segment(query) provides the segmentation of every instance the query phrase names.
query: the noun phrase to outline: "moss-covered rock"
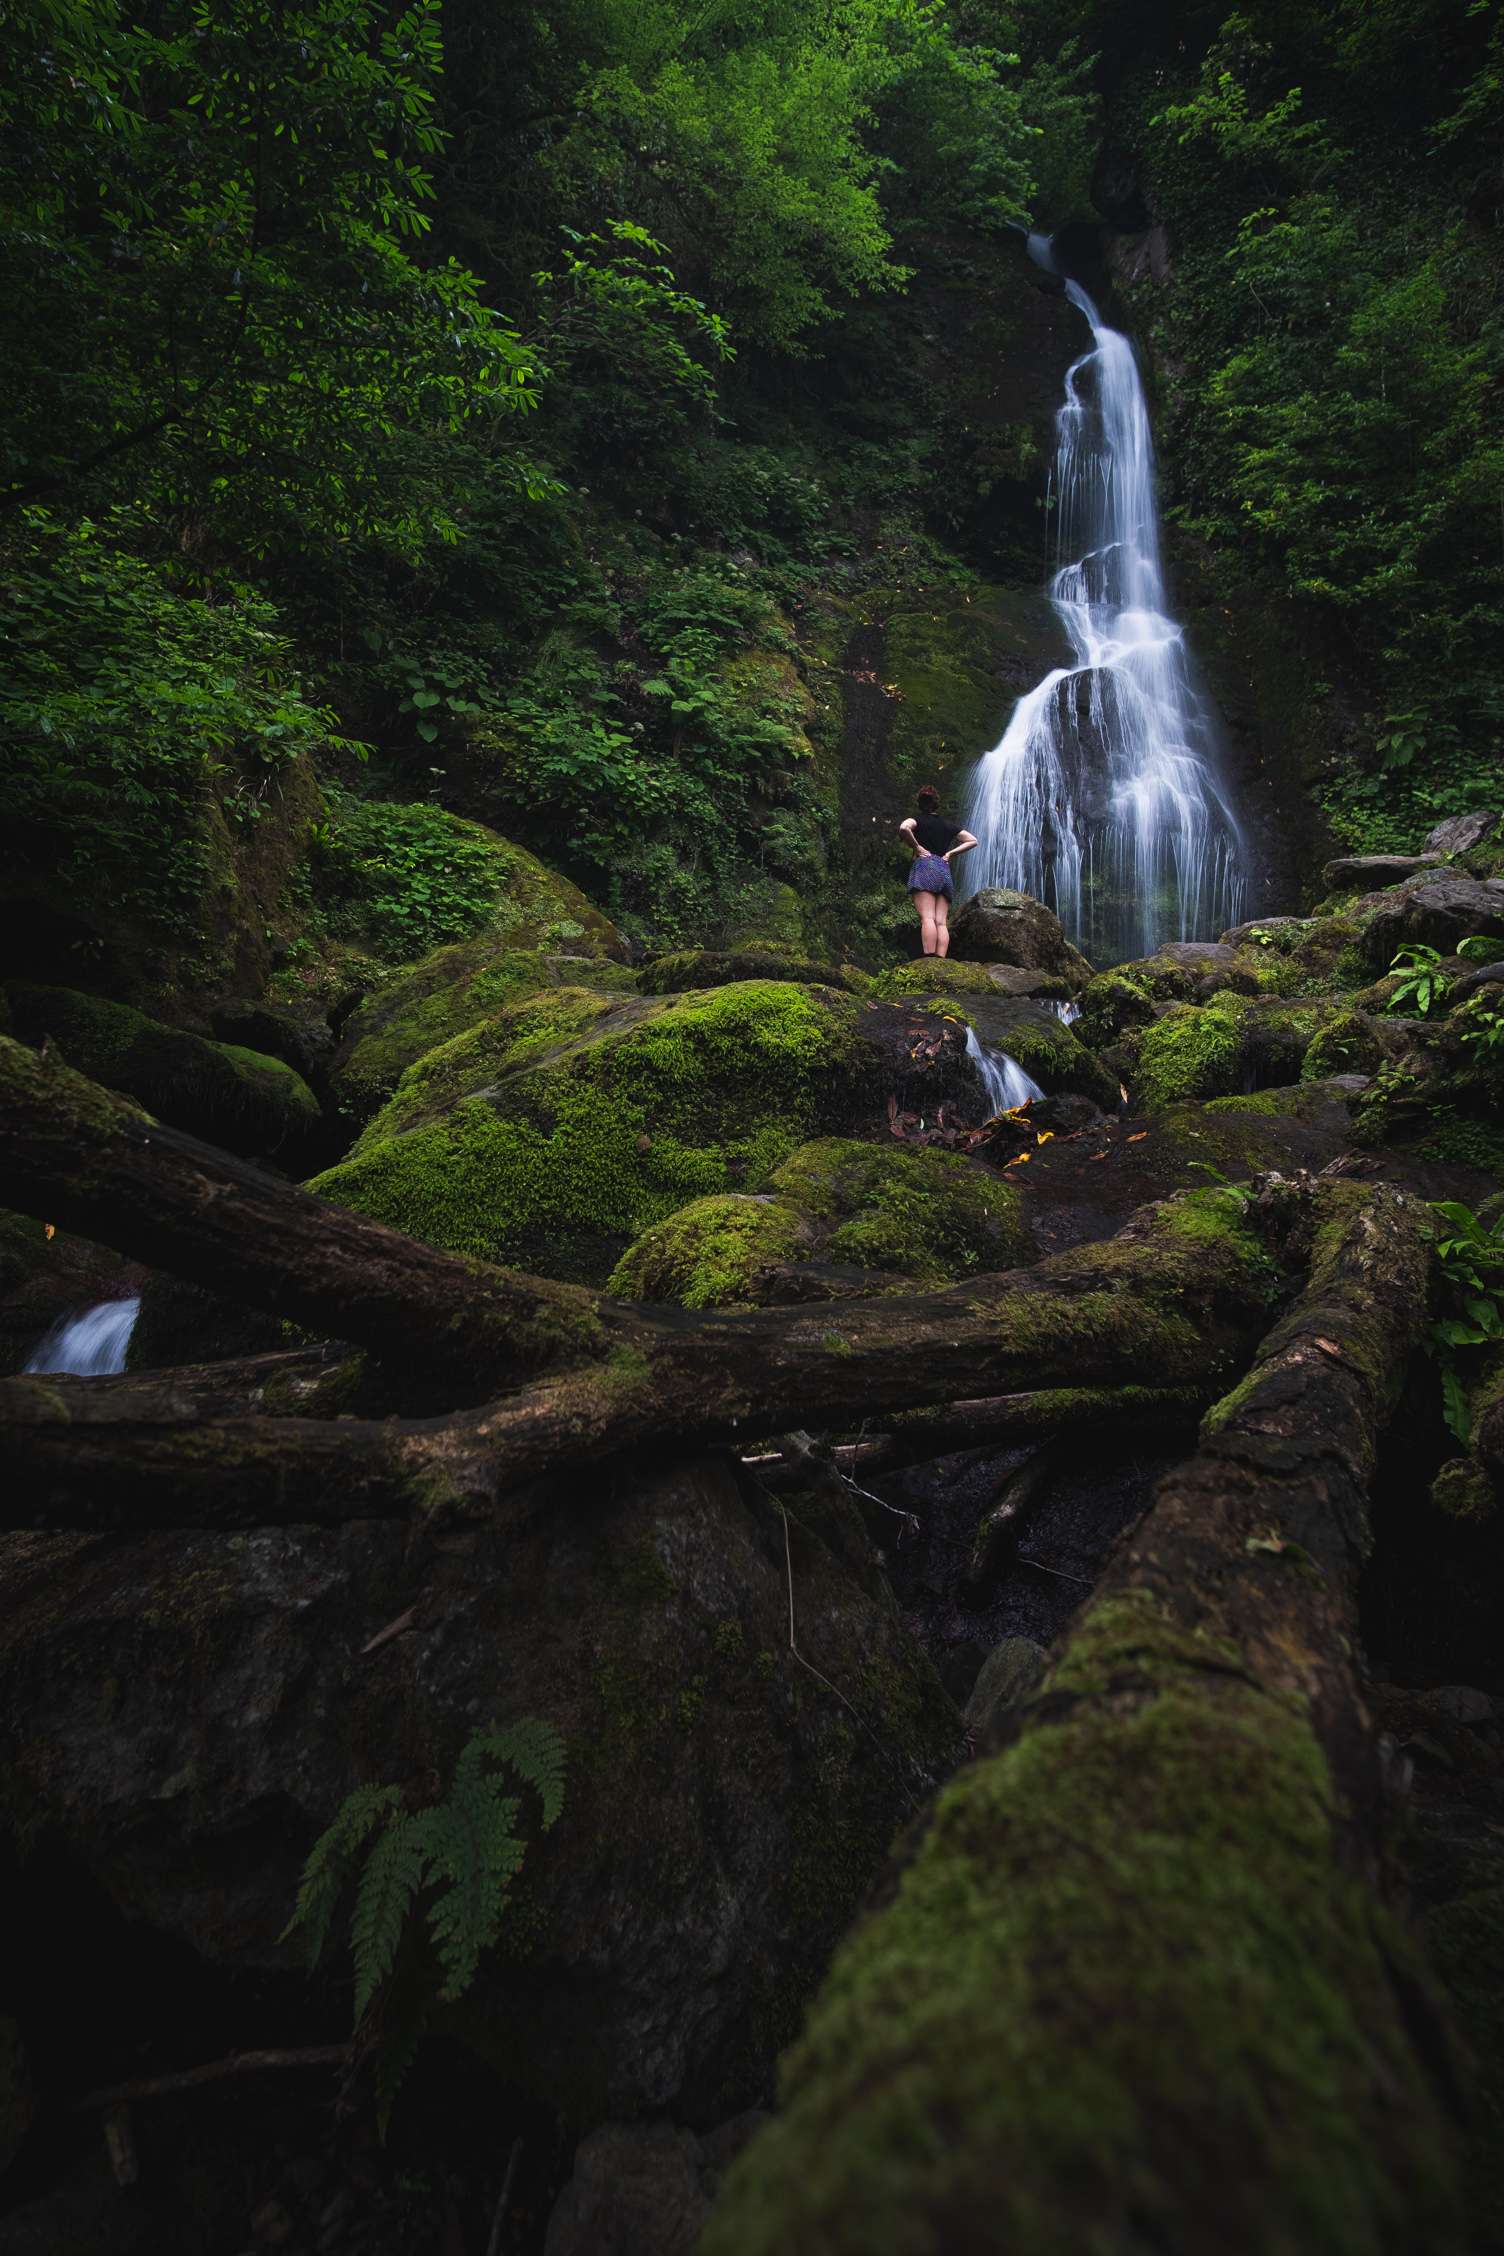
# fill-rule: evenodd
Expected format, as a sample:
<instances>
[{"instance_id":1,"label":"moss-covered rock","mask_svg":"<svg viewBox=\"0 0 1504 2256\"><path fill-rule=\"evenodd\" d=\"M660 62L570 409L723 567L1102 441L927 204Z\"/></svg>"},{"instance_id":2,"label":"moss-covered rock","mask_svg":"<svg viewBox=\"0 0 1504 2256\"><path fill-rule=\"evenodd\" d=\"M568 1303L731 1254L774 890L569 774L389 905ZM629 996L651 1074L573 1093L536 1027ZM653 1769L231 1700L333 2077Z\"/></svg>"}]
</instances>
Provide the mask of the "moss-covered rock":
<instances>
[{"instance_id":1,"label":"moss-covered rock","mask_svg":"<svg viewBox=\"0 0 1504 2256\"><path fill-rule=\"evenodd\" d=\"M1140 1105L1153 1110L1190 1099L1203 1099L1231 1094L1238 1088L1242 1069L1243 1035L1241 1013L1231 1004L1202 1005L1172 1004L1143 1032L1138 1048L1133 1094Z\"/></svg>"},{"instance_id":2,"label":"moss-covered rock","mask_svg":"<svg viewBox=\"0 0 1504 2256\"><path fill-rule=\"evenodd\" d=\"M641 993L659 995L738 983L749 980L785 980L838 987L848 987L848 977L843 968L815 964L796 952L774 944L748 945L735 949L693 949L678 951L648 960L637 977Z\"/></svg>"},{"instance_id":3,"label":"moss-covered rock","mask_svg":"<svg viewBox=\"0 0 1504 2256\"><path fill-rule=\"evenodd\" d=\"M624 1254L609 1279L608 1290L617 1297L654 1302L673 1302L690 1308L760 1303L762 1278L775 1267L798 1259L812 1248L815 1232L794 1207L771 1195L724 1193L695 1200L643 1233Z\"/></svg>"},{"instance_id":4,"label":"moss-covered rock","mask_svg":"<svg viewBox=\"0 0 1504 2256\"><path fill-rule=\"evenodd\" d=\"M606 995L635 993L638 977L628 966L606 956L571 955L520 949L484 935L435 951L368 994L347 1021L335 1063L334 1084L340 1103L358 1119L367 1119L392 1092L407 1067L452 1038L525 997L558 986L588 987Z\"/></svg>"},{"instance_id":5,"label":"moss-covered rock","mask_svg":"<svg viewBox=\"0 0 1504 2256\"><path fill-rule=\"evenodd\" d=\"M1127 971L1115 970L1096 974L1082 993L1077 1028L1080 1039L1096 1050L1117 1042L1129 1029L1148 1025L1154 1019L1154 1004L1147 989Z\"/></svg>"},{"instance_id":6,"label":"moss-covered rock","mask_svg":"<svg viewBox=\"0 0 1504 2256\"><path fill-rule=\"evenodd\" d=\"M950 958L920 957L881 975L878 991L892 997L966 995L993 997L1000 995L1029 999L1069 1001L1075 989L1063 973L1033 970L1003 964L960 961Z\"/></svg>"},{"instance_id":7,"label":"moss-covered rock","mask_svg":"<svg viewBox=\"0 0 1504 2256\"><path fill-rule=\"evenodd\" d=\"M95 1081L133 1097L168 1124L242 1152L278 1157L295 1166L319 1131L322 1118L320 1104L301 1076L281 1059L166 1026L125 1005L67 989L14 983L9 990L17 1036L35 1046L50 1038L68 1064Z\"/></svg>"},{"instance_id":8,"label":"moss-covered rock","mask_svg":"<svg viewBox=\"0 0 1504 2256\"><path fill-rule=\"evenodd\" d=\"M552 1274L604 1276L633 1236L697 1197L729 1190L759 1190L773 1166L814 1133L881 1125L890 1094L936 1105L969 1086L962 1031L900 1008L785 982L756 983L611 1003L570 992L517 1006L416 1069L380 1126L369 1130L351 1159L318 1179L318 1191L440 1245L489 1258L526 1261Z\"/></svg>"},{"instance_id":9,"label":"moss-covered rock","mask_svg":"<svg viewBox=\"0 0 1504 2256\"><path fill-rule=\"evenodd\" d=\"M824 1251L835 1260L941 1283L971 1270L985 1272L1013 1267L1034 1258L1017 1191L992 1172L961 1155L934 1148L827 1138L804 1146L773 1173L769 1185L825 1234Z\"/></svg>"},{"instance_id":10,"label":"moss-covered rock","mask_svg":"<svg viewBox=\"0 0 1504 2256\"><path fill-rule=\"evenodd\" d=\"M1069 1093L1083 1096L1103 1110L1116 1110L1120 1099L1117 1079L1077 1037L1074 1026L1067 1025L1045 1004L1001 994L950 993L929 998L924 1006L940 1016L961 1019L972 1028L982 1045L1009 1055L1050 1096Z\"/></svg>"}]
</instances>

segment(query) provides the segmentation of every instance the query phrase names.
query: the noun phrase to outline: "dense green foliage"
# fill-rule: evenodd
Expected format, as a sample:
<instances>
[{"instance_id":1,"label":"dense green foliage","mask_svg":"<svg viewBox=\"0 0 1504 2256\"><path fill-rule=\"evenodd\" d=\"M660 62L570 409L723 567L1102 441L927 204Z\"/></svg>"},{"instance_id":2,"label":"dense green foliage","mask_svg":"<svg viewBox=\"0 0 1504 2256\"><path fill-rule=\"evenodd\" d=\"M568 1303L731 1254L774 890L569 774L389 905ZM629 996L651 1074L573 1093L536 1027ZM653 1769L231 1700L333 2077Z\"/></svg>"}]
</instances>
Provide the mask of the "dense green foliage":
<instances>
[{"instance_id":1,"label":"dense green foliage","mask_svg":"<svg viewBox=\"0 0 1504 2256\"><path fill-rule=\"evenodd\" d=\"M635 936L664 943L782 931L841 871L839 746L826 676L854 590L965 591L970 570L1027 583L1038 575L1039 431L981 397L1027 287L1000 248L1010 226L1092 217L1092 178L1110 221L1167 223L1169 279L1131 304L1175 376L1164 456L1187 539L1219 596L1293 608L1328 659L1302 698L1331 758L1320 788L1340 829L1362 845L1409 844L1427 819L1490 793L1501 714L1491 654L1504 614L1498 23L1465 0L1352 1L1318 15L1262 0L1233 15L1182 0L1141 19L1083 0L576 0L498 10L482 1L169 1L135 19L111 0L27 0L12 12L0 120L0 276L20 322L0 424L0 620L14 655L0 690L1 811L23 894L149 937L179 983L214 990L226 963L225 910L257 855L293 887L283 914L256 895L265 947L352 940L398 959L483 922L488 889L424 810L471 815L562 867ZM897 908L856 884L846 919L875 935Z\"/></svg>"},{"instance_id":2,"label":"dense green foliage","mask_svg":"<svg viewBox=\"0 0 1504 2256\"><path fill-rule=\"evenodd\" d=\"M1177 368L1179 399L1167 455L1182 513L1228 590L1252 584L1295 605L1334 658L1323 729L1343 752L1324 793L1338 829L1362 848L1407 847L1439 814L1496 797L1504 703L1496 660L1504 619L1504 433L1497 378L1504 345L1503 173L1504 57L1497 11L1458 0L1353 0L1315 11L1255 0L1217 25L1174 11L1198 36L1124 73L1117 122L1142 150L1148 192L1174 228L1176 270L1153 315L1163 354Z\"/></svg>"}]
</instances>

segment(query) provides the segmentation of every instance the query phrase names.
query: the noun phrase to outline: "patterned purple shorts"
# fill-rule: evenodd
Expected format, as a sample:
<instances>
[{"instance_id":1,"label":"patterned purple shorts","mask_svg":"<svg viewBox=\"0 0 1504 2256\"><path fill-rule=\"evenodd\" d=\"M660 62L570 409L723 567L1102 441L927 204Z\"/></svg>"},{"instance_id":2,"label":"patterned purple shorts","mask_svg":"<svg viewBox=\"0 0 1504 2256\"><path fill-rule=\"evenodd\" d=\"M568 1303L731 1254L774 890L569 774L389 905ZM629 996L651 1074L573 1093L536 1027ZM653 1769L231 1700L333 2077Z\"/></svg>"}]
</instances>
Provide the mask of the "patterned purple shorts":
<instances>
[{"instance_id":1,"label":"patterned purple shorts","mask_svg":"<svg viewBox=\"0 0 1504 2256\"><path fill-rule=\"evenodd\" d=\"M953 900L953 885L949 865L940 855L922 854L914 859L907 882L908 888L912 893L921 891L943 896L947 900Z\"/></svg>"}]
</instances>

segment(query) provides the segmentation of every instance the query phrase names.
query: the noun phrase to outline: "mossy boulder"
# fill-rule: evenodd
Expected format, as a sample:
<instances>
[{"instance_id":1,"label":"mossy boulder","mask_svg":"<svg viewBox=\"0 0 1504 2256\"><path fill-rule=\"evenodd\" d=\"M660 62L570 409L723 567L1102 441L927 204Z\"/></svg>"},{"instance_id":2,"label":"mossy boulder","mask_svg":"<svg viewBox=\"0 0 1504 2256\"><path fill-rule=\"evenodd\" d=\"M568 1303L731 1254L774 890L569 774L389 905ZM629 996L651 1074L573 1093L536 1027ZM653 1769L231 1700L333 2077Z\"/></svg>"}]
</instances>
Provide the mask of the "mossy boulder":
<instances>
[{"instance_id":1,"label":"mossy boulder","mask_svg":"<svg viewBox=\"0 0 1504 2256\"><path fill-rule=\"evenodd\" d=\"M974 995L983 997L1008 996L1030 999L1069 1001L1075 989L1063 973L1032 970L1003 964L960 961L951 958L919 957L882 975L879 985L881 993L895 997L911 995Z\"/></svg>"},{"instance_id":2,"label":"mossy boulder","mask_svg":"<svg viewBox=\"0 0 1504 2256\"><path fill-rule=\"evenodd\" d=\"M1148 990L1128 971L1116 970L1097 973L1082 992L1077 1029L1080 1039L1096 1050L1116 1043L1128 1030L1150 1024L1154 1017L1154 1002Z\"/></svg>"},{"instance_id":3,"label":"mossy boulder","mask_svg":"<svg viewBox=\"0 0 1504 2256\"><path fill-rule=\"evenodd\" d=\"M1033 897L1010 889L990 887L972 894L952 916L952 951L958 959L984 963L995 962L1027 969L1062 973L1074 986L1084 986L1092 975L1092 966L1067 938L1056 916Z\"/></svg>"},{"instance_id":4,"label":"mossy boulder","mask_svg":"<svg viewBox=\"0 0 1504 2256\"><path fill-rule=\"evenodd\" d=\"M1033 1259L1033 1247L1022 1219L1019 1194L989 1170L966 1157L937 1148L831 1138L812 1142L791 1156L769 1178L769 1187L808 1218L824 1235L823 1251L830 1259L936 1282L952 1281L959 1274L1007 1269Z\"/></svg>"},{"instance_id":5,"label":"mossy boulder","mask_svg":"<svg viewBox=\"0 0 1504 2256\"><path fill-rule=\"evenodd\" d=\"M16 982L8 990L17 1036L36 1047L49 1038L68 1064L91 1079L134 1098L162 1122L241 1152L276 1159L294 1169L317 1140L323 1117L318 1101L301 1076L280 1058L163 1025L128 1006L72 990Z\"/></svg>"},{"instance_id":6,"label":"mossy boulder","mask_svg":"<svg viewBox=\"0 0 1504 2256\"><path fill-rule=\"evenodd\" d=\"M341 1105L358 1119L367 1119L393 1091L407 1066L455 1036L527 996L558 986L588 987L605 994L635 993L638 975L613 957L564 954L517 948L488 934L436 950L365 996L345 1024L334 1068L334 1086Z\"/></svg>"},{"instance_id":7,"label":"mossy boulder","mask_svg":"<svg viewBox=\"0 0 1504 2256\"><path fill-rule=\"evenodd\" d=\"M959 1099L971 1084L962 1028L900 1006L866 1002L835 990L778 982L756 982L665 997L611 1001L570 991L515 1007L415 1068L349 1160L317 1180L320 1193L450 1249L535 1266L553 1274L604 1277L632 1238L694 1198L730 1190L759 1191L773 1167L813 1134L885 1127L889 1098L930 1107Z\"/></svg>"},{"instance_id":8,"label":"mossy boulder","mask_svg":"<svg viewBox=\"0 0 1504 2256\"><path fill-rule=\"evenodd\" d=\"M678 951L650 959L641 970L637 982L643 994L659 995L738 983L749 980L782 979L844 988L850 983L843 968L815 964L794 951L771 945L749 945L736 949L694 949Z\"/></svg>"},{"instance_id":9,"label":"mossy boulder","mask_svg":"<svg viewBox=\"0 0 1504 2256\"><path fill-rule=\"evenodd\" d=\"M479 1524L461 1546L397 1524L114 1537L13 1534L0 1539L7 1603L0 1629L0 1688L16 1753L6 1785L5 1823L15 1834L46 1837L71 1877L64 1929L40 1858L21 1868L10 1917L41 1953L71 1949L80 1978L48 2032L76 2058L130 2056L136 2027L109 2022L119 1984L93 1980L92 1904L165 1952L227 1986L227 2025L250 2026L269 1979L308 1984L300 1941L281 1941L305 1855L356 1786L396 1782L419 1804L436 1798L477 1724L544 1718L564 1737L568 1767L561 1820L530 1844L503 1917L501 1938L460 2007L440 2009L435 2030L583 2129L605 2117L671 2111L707 2124L754 2102L902 1821L954 1756L960 1721L885 1594L855 1512L840 1518L839 1539L865 1562L858 1575L835 1556L836 1503L784 1516L725 1460L703 1459L562 1480L526 1512ZM348 2015L350 1979L332 1936L319 2015ZM802 1650L818 1657L818 1678L788 1647L788 1573L793 1573ZM407 1634L369 1642L405 1613Z\"/></svg>"},{"instance_id":10,"label":"mossy boulder","mask_svg":"<svg viewBox=\"0 0 1504 2256\"><path fill-rule=\"evenodd\" d=\"M723 1193L695 1200L643 1233L624 1254L609 1279L608 1290L619 1298L676 1303L690 1308L758 1304L763 1298L762 1284L769 1272L810 1252L814 1242L814 1230L792 1205L768 1194Z\"/></svg>"},{"instance_id":11,"label":"mossy boulder","mask_svg":"<svg viewBox=\"0 0 1504 2256\"><path fill-rule=\"evenodd\" d=\"M1050 1096L1069 1093L1085 1097L1105 1111L1116 1110L1120 1099L1117 1079L1047 1004L995 993L990 995L954 994L930 997L927 1007L940 1016L963 1018L984 1046L1007 1053Z\"/></svg>"},{"instance_id":12,"label":"mossy boulder","mask_svg":"<svg viewBox=\"0 0 1504 2256\"><path fill-rule=\"evenodd\" d=\"M1153 1023L1125 1037L1130 1056L1129 1081L1136 1103L1149 1110L1188 1100L1203 1100L1292 1083L1301 1077L1304 1059L1321 1031L1336 1020L1353 1018L1334 999L1318 996L1294 1000L1276 996L1246 996L1222 989L1203 1004L1175 1003L1159 1007ZM1320 1062L1319 1077L1364 1070L1362 1063L1333 1052Z\"/></svg>"}]
</instances>

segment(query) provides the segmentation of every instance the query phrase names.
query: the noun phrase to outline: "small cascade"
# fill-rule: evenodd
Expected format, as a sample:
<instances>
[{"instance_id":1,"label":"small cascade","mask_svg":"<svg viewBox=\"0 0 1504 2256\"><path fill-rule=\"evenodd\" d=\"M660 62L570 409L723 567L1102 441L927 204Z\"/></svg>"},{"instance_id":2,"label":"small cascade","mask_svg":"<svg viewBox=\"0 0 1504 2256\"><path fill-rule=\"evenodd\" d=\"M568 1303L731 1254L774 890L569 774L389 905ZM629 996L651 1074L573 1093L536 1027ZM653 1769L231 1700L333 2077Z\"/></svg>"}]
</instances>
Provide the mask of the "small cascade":
<instances>
[{"instance_id":1,"label":"small cascade","mask_svg":"<svg viewBox=\"0 0 1504 2256\"><path fill-rule=\"evenodd\" d=\"M1080 1016L1080 1006L1077 1002L1056 1000L1050 1006L1063 1024L1072 1025Z\"/></svg>"},{"instance_id":2,"label":"small cascade","mask_svg":"<svg viewBox=\"0 0 1504 2256\"><path fill-rule=\"evenodd\" d=\"M1093 345L1068 371L1052 476L1058 564L1048 589L1075 661L1054 669L1018 701L999 744L978 763L964 820L981 844L963 867L962 890L999 886L1023 890L1053 907L1071 938L1098 962L1149 954L1164 939L1213 937L1244 914L1243 850L1236 820L1219 780L1213 718L1194 681L1181 628L1167 613L1149 414L1132 347L1126 337L1105 325L1089 295L1069 281L1065 293L1091 326ZM1031 237L1030 254L1053 271L1049 245Z\"/></svg>"},{"instance_id":3,"label":"small cascade","mask_svg":"<svg viewBox=\"0 0 1504 2256\"><path fill-rule=\"evenodd\" d=\"M43 1338L24 1367L27 1373L67 1374L88 1376L115 1375L124 1371L128 1346L141 1305L139 1296L100 1303L59 1321Z\"/></svg>"},{"instance_id":4,"label":"small cascade","mask_svg":"<svg viewBox=\"0 0 1504 2256\"><path fill-rule=\"evenodd\" d=\"M973 1028L967 1027L966 1050L981 1079L990 1117L1044 1097L1045 1092L1009 1054L980 1043Z\"/></svg>"}]
</instances>

